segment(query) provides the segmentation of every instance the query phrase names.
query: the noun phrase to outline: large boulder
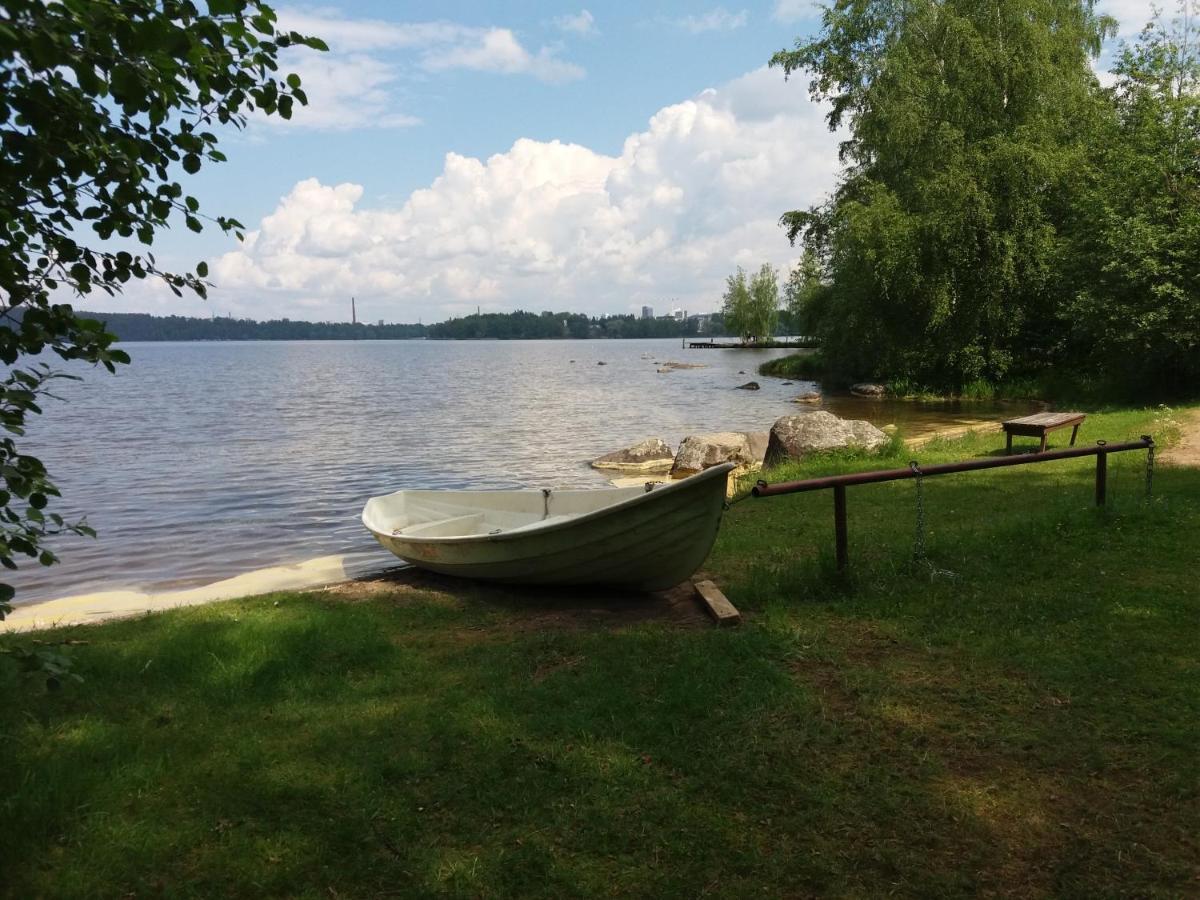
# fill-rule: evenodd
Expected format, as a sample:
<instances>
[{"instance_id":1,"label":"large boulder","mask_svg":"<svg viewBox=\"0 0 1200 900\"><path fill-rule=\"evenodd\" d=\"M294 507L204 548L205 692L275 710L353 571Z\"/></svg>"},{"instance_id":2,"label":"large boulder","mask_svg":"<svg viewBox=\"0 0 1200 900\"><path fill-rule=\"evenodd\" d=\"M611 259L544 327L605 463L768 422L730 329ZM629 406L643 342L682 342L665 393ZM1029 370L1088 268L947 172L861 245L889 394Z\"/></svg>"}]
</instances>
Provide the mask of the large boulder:
<instances>
[{"instance_id":1,"label":"large boulder","mask_svg":"<svg viewBox=\"0 0 1200 900\"><path fill-rule=\"evenodd\" d=\"M592 461L591 465L596 469L644 470L664 470L671 466L674 459L674 454L670 446L663 439L656 438L645 440L628 448L606 454Z\"/></svg>"},{"instance_id":2,"label":"large boulder","mask_svg":"<svg viewBox=\"0 0 1200 900\"><path fill-rule=\"evenodd\" d=\"M766 453L769 443L769 431L763 431L761 432L749 432L745 433L750 450L750 454L753 467L761 467L765 459Z\"/></svg>"},{"instance_id":3,"label":"large boulder","mask_svg":"<svg viewBox=\"0 0 1200 900\"><path fill-rule=\"evenodd\" d=\"M671 478L683 478L725 462L734 462L739 469L748 469L761 463L762 458L755 459L754 450L746 433L736 432L721 432L708 434L692 435L685 438L675 456L671 472Z\"/></svg>"},{"instance_id":4,"label":"large boulder","mask_svg":"<svg viewBox=\"0 0 1200 900\"><path fill-rule=\"evenodd\" d=\"M771 430L765 458L765 465L772 465L788 460L800 459L811 453L851 447L858 447L875 451L890 441L886 434L866 421L858 420L844 420L826 411L816 411L808 414L780 417L774 424Z\"/></svg>"}]
</instances>

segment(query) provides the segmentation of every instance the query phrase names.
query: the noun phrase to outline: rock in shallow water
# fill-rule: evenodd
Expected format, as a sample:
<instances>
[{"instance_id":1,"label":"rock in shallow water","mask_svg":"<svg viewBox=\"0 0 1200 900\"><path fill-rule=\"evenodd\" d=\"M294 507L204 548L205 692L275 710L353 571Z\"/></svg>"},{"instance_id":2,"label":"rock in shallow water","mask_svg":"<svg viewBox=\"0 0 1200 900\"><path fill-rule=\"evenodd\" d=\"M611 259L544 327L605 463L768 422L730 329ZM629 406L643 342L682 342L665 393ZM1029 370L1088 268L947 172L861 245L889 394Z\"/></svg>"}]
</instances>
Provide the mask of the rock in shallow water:
<instances>
[{"instance_id":1,"label":"rock in shallow water","mask_svg":"<svg viewBox=\"0 0 1200 900\"><path fill-rule=\"evenodd\" d=\"M756 381L751 381L744 384L738 386L737 389L744 390L753 390L755 391L760 390L760 386Z\"/></svg>"},{"instance_id":2,"label":"rock in shallow water","mask_svg":"<svg viewBox=\"0 0 1200 900\"><path fill-rule=\"evenodd\" d=\"M864 420L844 420L826 411L818 411L804 415L780 417L771 428L765 461L768 466L789 460L799 460L812 453L849 447L859 447L869 450L877 450L888 442L889 438L885 433Z\"/></svg>"},{"instance_id":3,"label":"rock in shallow water","mask_svg":"<svg viewBox=\"0 0 1200 900\"><path fill-rule=\"evenodd\" d=\"M852 394L862 397L882 397L886 392L885 387L879 384L867 383L858 383L851 386L850 390Z\"/></svg>"},{"instance_id":4,"label":"rock in shallow water","mask_svg":"<svg viewBox=\"0 0 1200 900\"><path fill-rule=\"evenodd\" d=\"M591 465L596 469L665 469L671 465L675 456L669 444L659 438L645 440L628 448L606 454L592 461Z\"/></svg>"}]
</instances>

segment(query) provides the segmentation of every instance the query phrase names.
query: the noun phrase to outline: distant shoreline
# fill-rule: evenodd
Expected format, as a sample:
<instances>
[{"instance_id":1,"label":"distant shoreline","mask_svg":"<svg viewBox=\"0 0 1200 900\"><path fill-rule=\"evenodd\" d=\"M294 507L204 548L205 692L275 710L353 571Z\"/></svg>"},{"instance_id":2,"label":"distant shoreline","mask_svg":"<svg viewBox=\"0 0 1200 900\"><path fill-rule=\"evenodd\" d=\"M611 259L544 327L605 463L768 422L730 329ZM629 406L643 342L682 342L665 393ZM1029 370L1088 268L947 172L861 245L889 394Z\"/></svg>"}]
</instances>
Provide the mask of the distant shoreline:
<instances>
[{"instance_id":1,"label":"distant shoreline","mask_svg":"<svg viewBox=\"0 0 1200 900\"><path fill-rule=\"evenodd\" d=\"M671 339L700 340L727 339L720 313L655 317L636 317L631 314L593 317L577 313L551 312L532 313L518 310L510 313L480 313L435 323L335 322L314 322L280 319L261 321L220 317L157 316L145 313L117 313L81 310L81 315L98 320L123 343L179 341L324 340L551 340L608 339Z\"/></svg>"}]
</instances>

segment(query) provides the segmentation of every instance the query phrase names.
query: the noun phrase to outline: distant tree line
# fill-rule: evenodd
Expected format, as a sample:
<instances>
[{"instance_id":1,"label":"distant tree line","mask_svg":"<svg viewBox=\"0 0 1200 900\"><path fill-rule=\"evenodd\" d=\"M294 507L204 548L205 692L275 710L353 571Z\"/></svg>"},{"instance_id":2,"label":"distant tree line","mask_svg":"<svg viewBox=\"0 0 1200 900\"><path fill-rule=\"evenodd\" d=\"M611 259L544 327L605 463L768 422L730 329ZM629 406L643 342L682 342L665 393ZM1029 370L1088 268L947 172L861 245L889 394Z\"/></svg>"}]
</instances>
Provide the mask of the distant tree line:
<instances>
[{"instance_id":1,"label":"distant tree line","mask_svg":"<svg viewBox=\"0 0 1200 900\"><path fill-rule=\"evenodd\" d=\"M124 341L344 340L391 340L420 338L426 336L427 326L415 324L320 323L283 319L260 322L248 319L187 317L174 315L162 317L138 313L84 313L105 323L106 329Z\"/></svg>"},{"instance_id":2,"label":"distant tree line","mask_svg":"<svg viewBox=\"0 0 1200 900\"><path fill-rule=\"evenodd\" d=\"M703 335L725 336L722 318L718 313L706 318L702 327L698 319L677 320L673 318L641 318L630 315L591 317L575 313L545 311L540 313L517 311L512 313L478 314L452 319L429 326L427 332L428 338L464 340L475 339L636 338L667 338Z\"/></svg>"},{"instance_id":3,"label":"distant tree line","mask_svg":"<svg viewBox=\"0 0 1200 900\"><path fill-rule=\"evenodd\" d=\"M721 314L714 314L702 322L695 318L682 321L669 318L640 319L632 315L589 317L584 314L516 311L511 313L475 314L430 325L410 324L321 323L282 319L259 322L251 319L160 316L138 313L84 313L87 317L100 320L108 331L124 342L161 341L314 340L386 340L425 339L440 340L603 338L669 338L699 335L725 336Z\"/></svg>"}]
</instances>

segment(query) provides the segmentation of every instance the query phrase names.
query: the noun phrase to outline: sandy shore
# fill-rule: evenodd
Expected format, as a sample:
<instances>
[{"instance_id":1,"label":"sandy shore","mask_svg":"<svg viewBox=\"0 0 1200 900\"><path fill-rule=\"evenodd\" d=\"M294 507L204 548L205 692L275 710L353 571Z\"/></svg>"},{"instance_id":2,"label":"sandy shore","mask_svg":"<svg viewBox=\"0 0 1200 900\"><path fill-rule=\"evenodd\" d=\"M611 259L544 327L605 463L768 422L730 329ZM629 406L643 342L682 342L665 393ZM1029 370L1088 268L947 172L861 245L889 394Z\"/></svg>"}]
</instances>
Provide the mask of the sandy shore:
<instances>
[{"instance_id":1,"label":"sandy shore","mask_svg":"<svg viewBox=\"0 0 1200 900\"><path fill-rule=\"evenodd\" d=\"M265 568L196 588L152 594L129 590L108 591L76 595L17 607L0 625L0 632L25 631L88 623L170 609L278 591L311 588L348 580L344 555L330 555L294 564Z\"/></svg>"}]
</instances>

